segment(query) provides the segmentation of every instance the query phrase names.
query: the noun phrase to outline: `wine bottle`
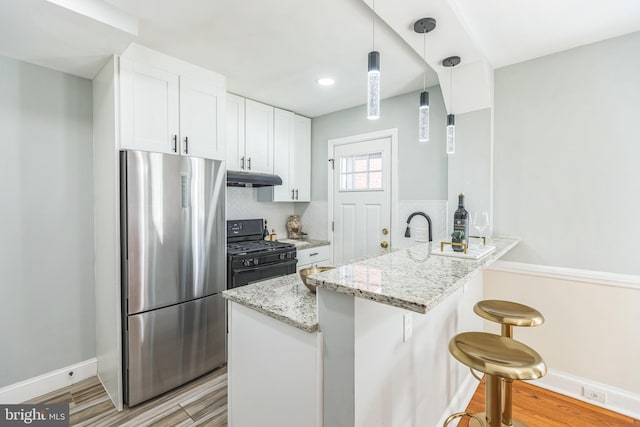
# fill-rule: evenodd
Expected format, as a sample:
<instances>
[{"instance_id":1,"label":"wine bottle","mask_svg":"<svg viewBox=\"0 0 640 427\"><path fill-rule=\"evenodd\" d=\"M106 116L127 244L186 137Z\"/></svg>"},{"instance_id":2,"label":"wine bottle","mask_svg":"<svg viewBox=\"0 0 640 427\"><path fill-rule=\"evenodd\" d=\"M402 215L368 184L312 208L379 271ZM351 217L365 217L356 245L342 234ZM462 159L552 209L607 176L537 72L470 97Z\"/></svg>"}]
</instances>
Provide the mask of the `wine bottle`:
<instances>
[{"instance_id":1,"label":"wine bottle","mask_svg":"<svg viewBox=\"0 0 640 427\"><path fill-rule=\"evenodd\" d=\"M459 196L458 207L454 214L454 220L453 231L460 231L464 233L464 243L468 245L469 233L469 215L468 211L464 207L464 194L460 192Z\"/></svg>"}]
</instances>

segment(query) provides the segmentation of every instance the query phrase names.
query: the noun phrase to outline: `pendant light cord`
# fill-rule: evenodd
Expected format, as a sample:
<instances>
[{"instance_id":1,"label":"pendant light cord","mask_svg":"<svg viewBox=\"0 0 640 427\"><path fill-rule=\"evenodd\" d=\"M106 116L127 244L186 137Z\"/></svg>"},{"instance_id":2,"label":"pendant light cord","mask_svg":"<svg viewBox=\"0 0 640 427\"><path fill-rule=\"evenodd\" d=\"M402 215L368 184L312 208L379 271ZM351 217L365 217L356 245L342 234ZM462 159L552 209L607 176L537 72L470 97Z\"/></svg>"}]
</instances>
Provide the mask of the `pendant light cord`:
<instances>
[{"instance_id":1,"label":"pendant light cord","mask_svg":"<svg viewBox=\"0 0 640 427\"><path fill-rule=\"evenodd\" d=\"M425 63L426 65L426 31L423 31L423 60ZM426 67L423 73L423 91L426 91Z\"/></svg>"},{"instance_id":2,"label":"pendant light cord","mask_svg":"<svg viewBox=\"0 0 640 427\"><path fill-rule=\"evenodd\" d=\"M450 114L453 114L453 96L452 81L453 77L452 74L453 70L453 66L451 66L450 69L450 106L451 110Z\"/></svg>"},{"instance_id":3,"label":"pendant light cord","mask_svg":"<svg viewBox=\"0 0 640 427\"><path fill-rule=\"evenodd\" d=\"M375 0L372 0L372 51L375 51Z\"/></svg>"}]
</instances>

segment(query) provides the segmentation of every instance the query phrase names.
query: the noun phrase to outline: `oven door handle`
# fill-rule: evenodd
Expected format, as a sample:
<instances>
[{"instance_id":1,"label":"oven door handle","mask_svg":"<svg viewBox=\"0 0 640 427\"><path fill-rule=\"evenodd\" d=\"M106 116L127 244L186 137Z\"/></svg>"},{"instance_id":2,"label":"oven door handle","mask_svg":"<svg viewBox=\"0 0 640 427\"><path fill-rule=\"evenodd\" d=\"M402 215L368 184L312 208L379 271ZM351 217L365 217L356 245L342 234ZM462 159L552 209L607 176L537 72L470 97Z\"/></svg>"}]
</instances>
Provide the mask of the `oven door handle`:
<instances>
[{"instance_id":1,"label":"oven door handle","mask_svg":"<svg viewBox=\"0 0 640 427\"><path fill-rule=\"evenodd\" d=\"M239 268L233 269L233 273L243 273L262 270L264 269L276 267L285 267L291 265L296 265L298 261L297 259L292 259L285 262L267 264L265 265L260 265L252 267L243 268Z\"/></svg>"}]
</instances>

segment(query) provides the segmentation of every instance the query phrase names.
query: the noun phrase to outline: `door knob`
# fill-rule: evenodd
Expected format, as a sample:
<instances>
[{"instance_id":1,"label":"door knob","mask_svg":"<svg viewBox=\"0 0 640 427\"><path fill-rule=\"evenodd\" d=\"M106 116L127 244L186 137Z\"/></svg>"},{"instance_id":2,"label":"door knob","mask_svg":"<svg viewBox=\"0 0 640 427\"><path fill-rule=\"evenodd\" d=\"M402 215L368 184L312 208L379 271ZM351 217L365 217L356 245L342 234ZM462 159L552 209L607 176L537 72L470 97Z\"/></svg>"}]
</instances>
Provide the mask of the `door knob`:
<instances>
[{"instance_id":1,"label":"door knob","mask_svg":"<svg viewBox=\"0 0 640 427\"><path fill-rule=\"evenodd\" d=\"M382 230L382 234L385 235L387 235L389 232L387 228L383 228Z\"/></svg>"},{"instance_id":2,"label":"door knob","mask_svg":"<svg viewBox=\"0 0 640 427\"><path fill-rule=\"evenodd\" d=\"M387 249L389 245L387 241L384 241L380 243L380 245L381 247L386 249L386 247Z\"/></svg>"}]
</instances>

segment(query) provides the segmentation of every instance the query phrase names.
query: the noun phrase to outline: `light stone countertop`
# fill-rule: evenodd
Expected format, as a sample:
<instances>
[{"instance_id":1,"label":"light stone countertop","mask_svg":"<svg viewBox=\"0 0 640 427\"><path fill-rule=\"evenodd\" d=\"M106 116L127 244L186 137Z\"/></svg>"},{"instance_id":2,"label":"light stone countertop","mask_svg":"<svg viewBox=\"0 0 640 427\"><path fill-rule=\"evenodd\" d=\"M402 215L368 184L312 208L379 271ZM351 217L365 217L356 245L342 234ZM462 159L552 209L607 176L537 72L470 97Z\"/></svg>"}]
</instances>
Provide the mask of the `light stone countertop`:
<instances>
[{"instance_id":1,"label":"light stone countertop","mask_svg":"<svg viewBox=\"0 0 640 427\"><path fill-rule=\"evenodd\" d=\"M421 244L408 249L393 251L383 255L345 265L310 277L319 286L339 292L424 314L466 283L470 276L493 263L519 243L520 239L513 237L494 237L487 240L487 245L496 246L496 251L479 260L474 260L430 255L430 244ZM312 334L318 331L317 308L316 295L309 292L297 273L223 291L223 297ZM433 247L437 250L437 243L433 241Z\"/></svg>"},{"instance_id":2,"label":"light stone countertop","mask_svg":"<svg viewBox=\"0 0 640 427\"><path fill-rule=\"evenodd\" d=\"M310 249L322 246L326 246L330 245L330 242L325 240L311 239L278 239L278 241L286 243L291 243L295 244L297 250L303 250Z\"/></svg>"},{"instance_id":3,"label":"light stone countertop","mask_svg":"<svg viewBox=\"0 0 640 427\"><path fill-rule=\"evenodd\" d=\"M318 328L316 295L311 293L304 285L299 275L295 273L224 291L222 295L226 299L245 306L307 332L312 333L317 332Z\"/></svg>"},{"instance_id":4,"label":"light stone countertop","mask_svg":"<svg viewBox=\"0 0 640 427\"><path fill-rule=\"evenodd\" d=\"M466 283L470 276L490 265L518 244L521 239L514 237L492 237L487 240L487 245L496 247L495 251L480 260L474 260L430 255L429 250L430 244L421 244L408 249L396 251L370 259L346 265L309 277L310 281L320 287L424 314ZM433 242L433 250L438 250L437 243Z\"/></svg>"}]
</instances>

